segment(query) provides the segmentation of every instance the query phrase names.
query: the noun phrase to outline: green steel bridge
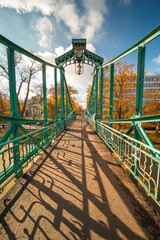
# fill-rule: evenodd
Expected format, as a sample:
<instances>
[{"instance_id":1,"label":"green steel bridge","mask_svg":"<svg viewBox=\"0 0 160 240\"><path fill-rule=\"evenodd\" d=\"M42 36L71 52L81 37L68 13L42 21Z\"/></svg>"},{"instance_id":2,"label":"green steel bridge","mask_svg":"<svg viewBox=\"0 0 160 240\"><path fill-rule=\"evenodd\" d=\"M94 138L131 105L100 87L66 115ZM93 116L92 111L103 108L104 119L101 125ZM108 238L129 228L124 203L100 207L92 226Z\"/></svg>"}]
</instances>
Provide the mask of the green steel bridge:
<instances>
[{"instance_id":1,"label":"green steel bridge","mask_svg":"<svg viewBox=\"0 0 160 240\"><path fill-rule=\"evenodd\" d=\"M160 122L160 114L148 116L142 116L143 91L145 60L145 51L148 43L160 35L160 24L140 40L116 57L103 64L103 58L87 50L85 39L72 39L73 49L56 59L56 65L50 63L43 60L39 57L26 50L0 35L0 43L7 47L7 52L11 116L0 116L1 121L10 123L10 126L0 141L0 162L1 166L0 179L0 189L2 194L11 181L17 181L18 186L23 185L23 188L15 195L13 199L18 199L25 189L31 191L23 180L27 181L24 169L38 156L49 155L49 149L53 146L53 142L60 141L60 147L62 151L58 153L62 162L63 148L68 140L60 137L67 133L70 140L73 138L72 147L76 147L77 155L81 148L84 152L84 145L76 145L78 139L85 139L87 132L79 136L79 128L84 129L87 123L83 120L76 120L76 115L73 109L64 70L69 64L76 64L77 74L81 73L83 64L87 64L93 66L94 71L91 92L87 110L84 117L88 123L88 134L91 133L90 137L96 133L95 137L98 144L104 144L107 146L106 151L103 145L103 151L109 154L112 161L105 159L116 169L118 164L111 155L107 148L119 159L119 164L127 171L128 175L124 174L124 179L131 183L131 188L138 186L157 210L160 208L160 151L156 149L142 126L142 123ZM42 65L43 97L43 120L22 118L18 112L17 107L16 80L15 65L15 52L22 54L36 61ZM135 113L130 119L113 120L114 64L124 57L132 53L138 49L138 58L136 88ZM39 190L44 194L39 193L38 201L44 203L43 194L53 195L53 199L56 203L61 202L65 210L72 214L65 205L69 205L76 213L73 221L80 221L90 229L97 234L93 239L98 239L98 234L102 239L153 239L129 231L123 226L121 230L123 237L117 234L112 228L113 223L109 222L109 229L113 230L111 236L107 238L107 234L104 223L93 221L89 218L83 221L80 217L82 213L74 206L74 201L71 203L60 196L50 192L55 183L47 181L51 185L47 190L45 185L41 186L45 181L42 177L38 186ZM76 191L82 191L82 186L85 187L83 199L84 206L83 211L89 214L87 207L87 198L100 209L106 214L99 200L95 200L96 195L92 196L86 188L87 180L83 175L83 180L79 182L74 175L78 174L75 170L67 175L67 168L63 169L62 164L57 161L57 167L69 178L71 182L75 182L77 187ZM47 102L46 69L48 66L54 69L54 76L53 76L55 95L55 121L48 120L47 115ZM110 68L110 74L109 120L103 120L103 86L104 68ZM2 224L5 230L8 234L8 239L17 239L14 230L9 229L9 224L5 218L11 210L5 210L14 205L15 200L8 203L9 199L3 201L2 214ZM78 228L62 219L62 222L82 239L91 239L90 231L86 229L80 233ZM42 239L79 239L72 233L72 238L67 236L59 230L62 235L54 238L48 236L40 227L40 223L36 223L43 234ZM125 134L113 128L115 123L129 123L130 127ZM42 128L33 132L29 132L23 125L27 123L33 124L38 123L44 124ZM57 71L60 75L60 93L61 105L58 110L57 78ZM90 159L96 157L95 161L99 161L99 156L96 152L96 148L90 148ZM107 203L104 187L100 179L99 180L102 198L105 204ZM34 233L29 233L26 226L24 232L27 239L34 239ZM20 201L21 211L20 215L29 214ZM46 202L43 206L50 212L53 206ZM60 223L56 220L57 216L55 214L55 229L59 229ZM99 178L98 171L98 167L95 165L96 180ZM90 166L87 164L87 170L83 169L84 165L82 164L81 169L85 171L90 171ZM72 162L77 159L72 159L68 161L68 167L71 167ZM12 212L15 220L21 217ZM87 145L90 146L93 139L88 139ZM58 205L59 210L57 214L62 213L61 205ZM64 190L66 179L62 177L62 186L64 182ZM19 130L25 133L19 137ZM82 163L86 154L82 154ZM29 200L26 196L26 207ZM35 161L31 169L38 163ZM133 137L129 136L133 131ZM70 142L65 149L66 152ZM155 232L156 240L158 235ZM29 180L32 175L28 175ZM124 224L118 222L120 226ZM146 212L145 216L149 217ZM118 204L116 208L120 208Z\"/></svg>"}]
</instances>

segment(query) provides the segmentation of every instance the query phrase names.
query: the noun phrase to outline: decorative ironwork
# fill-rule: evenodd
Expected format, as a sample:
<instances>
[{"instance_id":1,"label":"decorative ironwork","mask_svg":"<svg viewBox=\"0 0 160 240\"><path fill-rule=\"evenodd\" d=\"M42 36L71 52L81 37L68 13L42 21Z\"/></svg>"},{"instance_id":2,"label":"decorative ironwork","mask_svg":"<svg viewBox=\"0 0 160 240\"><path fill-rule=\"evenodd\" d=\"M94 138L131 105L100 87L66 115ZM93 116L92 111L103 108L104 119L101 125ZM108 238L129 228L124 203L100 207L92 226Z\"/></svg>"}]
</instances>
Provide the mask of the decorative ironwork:
<instances>
[{"instance_id":1,"label":"decorative ironwork","mask_svg":"<svg viewBox=\"0 0 160 240\"><path fill-rule=\"evenodd\" d=\"M93 67L97 67L103 64L103 58L91 52L86 49L86 39L73 39L72 42L72 46L73 46L72 50L71 50L55 59L57 66L65 67L71 64L74 64L79 63L83 65L83 64L87 64L93 66Z\"/></svg>"},{"instance_id":2,"label":"decorative ironwork","mask_svg":"<svg viewBox=\"0 0 160 240\"><path fill-rule=\"evenodd\" d=\"M99 135L105 142L107 146L111 149L130 172L130 177L134 180L136 184L138 183L142 185L146 191L147 195L151 196L160 207L160 151L155 148L151 140L145 131L142 125L143 122L151 122L160 121L160 114L155 115L151 116L142 116L143 89L144 77L145 56L145 52L146 44L154 39L160 35L160 30L159 32L160 25L149 33L136 43L123 52L113 59L106 63L105 63L96 70L101 69L100 86L100 118L97 111L98 107L98 103L97 98L98 93L97 80L97 76L95 73L93 80L90 97L86 114L86 118L89 123L95 130ZM137 73L136 90L135 113L130 119L116 120L113 119L113 104L114 82L114 63L124 57L138 49L138 60ZM109 110L108 108L109 115L109 119L103 122L103 70L106 66L110 68L110 83ZM125 134L115 130L112 126L113 123L131 123L130 127ZM132 132L134 132L133 138L127 136ZM142 139L144 143L140 142L140 139ZM106 126L107 123L110 126Z\"/></svg>"},{"instance_id":3,"label":"decorative ironwork","mask_svg":"<svg viewBox=\"0 0 160 240\"><path fill-rule=\"evenodd\" d=\"M156 156L160 156L160 151L132 138L132 137L126 135L104 124L98 120L97 121L87 114L86 119L88 122L98 134L104 141L108 148L112 150L119 159L121 163L123 163L127 170L129 170L130 174L145 190L148 196L154 199L154 200L160 207L160 180L159 176L160 172L160 161ZM149 151L150 152L154 153L154 157Z\"/></svg>"},{"instance_id":4,"label":"decorative ironwork","mask_svg":"<svg viewBox=\"0 0 160 240\"><path fill-rule=\"evenodd\" d=\"M23 168L38 155L40 151L48 147L54 138L56 138L75 118L75 114L72 105L68 89L64 74L63 69L60 69L61 73L61 107L60 111L61 111L60 119L58 119L58 109L57 86L57 71L58 67L43 60L38 57L15 44L4 37L0 34L0 43L4 44L7 48L8 69L9 75L10 104L11 110L11 116L0 116L0 119L6 122L10 122L11 124L10 128L6 132L0 141L0 170L1 168L0 177L0 191L14 178L20 178L23 174ZM43 113L44 119L42 120L25 119L20 116L17 110L16 80L15 67L14 52L16 51L37 61L42 64L43 97ZM55 72L54 77L55 99L55 121L51 121L47 119L47 110L46 77L46 65L54 68ZM42 123L45 125L42 129L29 133L22 125L22 123ZM64 109L64 84L65 82L66 96L66 108ZM21 137L19 135L19 129L25 134ZM12 140L8 140L12 135Z\"/></svg>"}]
</instances>

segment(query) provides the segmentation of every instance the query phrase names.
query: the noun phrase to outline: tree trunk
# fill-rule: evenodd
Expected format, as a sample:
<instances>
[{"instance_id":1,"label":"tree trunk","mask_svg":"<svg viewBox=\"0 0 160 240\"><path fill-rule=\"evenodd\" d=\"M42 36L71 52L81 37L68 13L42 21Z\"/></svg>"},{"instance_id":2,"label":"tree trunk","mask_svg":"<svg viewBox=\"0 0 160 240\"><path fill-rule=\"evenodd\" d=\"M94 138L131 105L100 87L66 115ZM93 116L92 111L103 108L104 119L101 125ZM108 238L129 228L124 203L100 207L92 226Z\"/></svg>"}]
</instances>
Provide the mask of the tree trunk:
<instances>
[{"instance_id":1,"label":"tree trunk","mask_svg":"<svg viewBox=\"0 0 160 240\"><path fill-rule=\"evenodd\" d=\"M23 82L25 82L25 80L24 80L20 83L19 88L17 94L17 103L19 115L20 113L21 115L20 110L20 106L19 99L18 99L22 86Z\"/></svg>"},{"instance_id":2,"label":"tree trunk","mask_svg":"<svg viewBox=\"0 0 160 240\"><path fill-rule=\"evenodd\" d=\"M20 115L23 117L25 112L27 102L29 93L30 88L29 90L31 80L31 76L32 76L31 72L30 72L28 84L27 89L27 91L25 99L22 110Z\"/></svg>"}]
</instances>

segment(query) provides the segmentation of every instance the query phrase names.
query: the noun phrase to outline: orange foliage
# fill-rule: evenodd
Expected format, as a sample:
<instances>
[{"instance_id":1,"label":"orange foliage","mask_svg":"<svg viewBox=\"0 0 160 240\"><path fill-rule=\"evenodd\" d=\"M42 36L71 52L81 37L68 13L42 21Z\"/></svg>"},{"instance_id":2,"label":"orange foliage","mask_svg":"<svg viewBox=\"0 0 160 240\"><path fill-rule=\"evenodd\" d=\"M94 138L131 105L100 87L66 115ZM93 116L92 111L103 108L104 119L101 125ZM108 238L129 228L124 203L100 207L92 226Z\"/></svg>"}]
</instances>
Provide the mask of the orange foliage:
<instances>
[{"instance_id":1,"label":"orange foliage","mask_svg":"<svg viewBox=\"0 0 160 240\"><path fill-rule=\"evenodd\" d=\"M135 109L136 85L136 74L133 70L134 65L130 64L130 65L126 64L126 62L116 62L115 64L114 77L114 84L113 105L113 118L116 119L120 119L127 118L131 117L134 113ZM108 119L109 115L109 106L110 84L110 70L108 66L104 69L103 99L103 119ZM91 89L91 85L89 85L87 89L87 102L88 104L89 100ZM100 97L100 89L99 87L98 105L99 107ZM100 79L99 77L99 81L100 83Z\"/></svg>"},{"instance_id":2,"label":"orange foliage","mask_svg":"<svg viewBox=\"0 0 160 240\"><path fill-rule=\"evenodd\" d=\"M51 87L49 91L49 96L47 100L47 109L48 119L55 119L55 96L54 87ZM68 89L70 96L71 101L73 108L73 109L76 113L80 113L79 112L81 108L80 105L76 102L76 98L73 96L76 94L78 94L78 91L72 87L73 86L68 85ZM57 84L57 92L58 96L57 94L58 102L58 112L60 115L61 101L60 90L60 86L61 85ZM64 96L64 110L65 108L66 104L66 100ZM65 97L65 94L64 95Z\"/></svg>"},{"instance_id":3,"label":"orange foliage","mask_svg":"<svg viewBox=\"0 0 160 240\"><path fill-rule=\"evenodd\" d=\"M3 115L9 116L10 114L10 102L6 95L1 93L0 94L0 114Z\"/></svg>"}]
</instances>

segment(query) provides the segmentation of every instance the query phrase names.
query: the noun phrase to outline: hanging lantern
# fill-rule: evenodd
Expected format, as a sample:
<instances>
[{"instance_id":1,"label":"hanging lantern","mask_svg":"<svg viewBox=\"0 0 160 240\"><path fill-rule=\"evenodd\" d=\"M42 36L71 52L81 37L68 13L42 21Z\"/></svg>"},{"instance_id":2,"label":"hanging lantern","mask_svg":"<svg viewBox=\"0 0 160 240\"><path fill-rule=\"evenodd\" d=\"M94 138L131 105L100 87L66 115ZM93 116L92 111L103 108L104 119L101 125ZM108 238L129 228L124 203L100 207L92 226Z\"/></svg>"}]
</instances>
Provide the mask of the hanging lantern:
<instances>
[{"instance_id":1,"label":"hanging lantern","mask_svg":"<svg viewBox=\"0 0 160 240\"><path fill-rule=\"evenodd\" d=\"M76 74L80 75L81 74L83 73L83 64L80 60L78 63L78 66L76 62L75 66L75 70Z\"/></svg>"}]
</instances>

